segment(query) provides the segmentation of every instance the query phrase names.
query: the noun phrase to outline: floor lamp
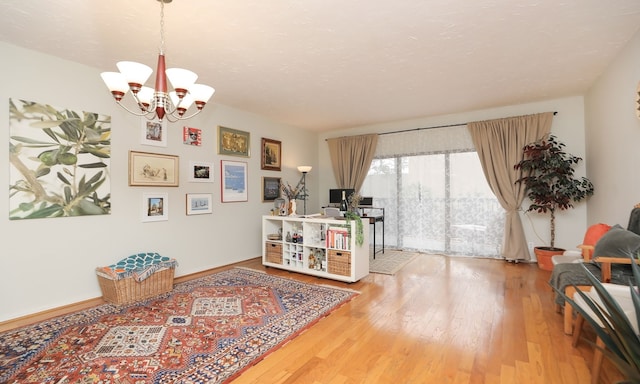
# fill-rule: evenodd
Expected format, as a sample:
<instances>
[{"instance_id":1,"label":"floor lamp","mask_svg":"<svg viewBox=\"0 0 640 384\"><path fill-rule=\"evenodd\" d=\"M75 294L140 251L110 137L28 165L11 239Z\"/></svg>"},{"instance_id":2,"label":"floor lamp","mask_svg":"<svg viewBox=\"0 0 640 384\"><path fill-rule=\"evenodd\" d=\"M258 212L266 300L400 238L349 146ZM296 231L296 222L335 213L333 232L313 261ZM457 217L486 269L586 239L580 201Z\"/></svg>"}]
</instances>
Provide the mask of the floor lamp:
<instances>
[{"instance_id":1,"label":"floor lamp","mask_svg":"<svg viewBox=\"0 0 640 384\"><path fill-rule=\"evenodd\" d=\"M311 171L312 167L313 166L299 166L297 167L298 171L302 173L302 188L304 205L303 208L303 215L306 215L306 202L307 198L306 181L306 174Z\"/></svg>"}]
</instances>

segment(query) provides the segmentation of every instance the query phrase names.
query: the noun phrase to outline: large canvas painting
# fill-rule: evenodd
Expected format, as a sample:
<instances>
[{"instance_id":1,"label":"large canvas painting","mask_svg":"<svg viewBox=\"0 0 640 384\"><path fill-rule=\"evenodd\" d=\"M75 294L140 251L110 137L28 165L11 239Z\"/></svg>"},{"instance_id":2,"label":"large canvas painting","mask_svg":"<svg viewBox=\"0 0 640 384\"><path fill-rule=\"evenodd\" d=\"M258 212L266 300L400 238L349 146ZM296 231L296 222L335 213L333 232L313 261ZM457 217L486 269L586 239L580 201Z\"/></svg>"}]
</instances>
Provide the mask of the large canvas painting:
<instances>
[{"instance_id":1,"label":"large canvas painting","mask_svg":"<svg viewBox=\"0 0 640 384\"><path fill-rule=\"evenodd\" d=\"M10 220L90 215L111 214L109 167L111 140L111 117L107 115L56 108L50 105L15 99L9 99L9 131L10 135L9 146L10 177L9 194L9 216Z\"/></svg>"}]
</instances>

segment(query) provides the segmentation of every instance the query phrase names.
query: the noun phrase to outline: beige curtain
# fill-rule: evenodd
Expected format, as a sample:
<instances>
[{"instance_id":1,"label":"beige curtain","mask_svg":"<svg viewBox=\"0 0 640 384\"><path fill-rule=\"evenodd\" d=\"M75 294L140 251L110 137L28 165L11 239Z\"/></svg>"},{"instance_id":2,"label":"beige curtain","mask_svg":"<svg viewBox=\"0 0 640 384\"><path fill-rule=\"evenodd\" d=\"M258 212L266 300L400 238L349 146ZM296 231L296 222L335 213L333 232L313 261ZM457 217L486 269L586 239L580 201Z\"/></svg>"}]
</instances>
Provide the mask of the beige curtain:
<instances>
[{"instance_id":1,"label":"beige curtain","mask_svg":"<svg viewBox=\"0 0 640 384\"><path fill-rule=\"evenodd\" d=\"M376 148L378 137L377 133L376 134L365 135L344 137L327 139L334 173L338 188L353 188L358 192L362 185L370 167Z\"/></svg>"},{"instance_id":2,"label":"beige curtain","mask_svg":"<svg viewBox=\"0 0 640 384\"><path fill-rule=\"evenodd\" d=\"M515 182L520 176L521 172L513 168L522 158L522 149L525 145L542 138L549 133L553 117L552 112L494 120L468 123L468 127L483 168L484 174L493 192L506 212L504 244L503 251L504 258L508 260L531 260L518 210L525 196L526 192L524 185Z\"/></svg>"}]
</instances>

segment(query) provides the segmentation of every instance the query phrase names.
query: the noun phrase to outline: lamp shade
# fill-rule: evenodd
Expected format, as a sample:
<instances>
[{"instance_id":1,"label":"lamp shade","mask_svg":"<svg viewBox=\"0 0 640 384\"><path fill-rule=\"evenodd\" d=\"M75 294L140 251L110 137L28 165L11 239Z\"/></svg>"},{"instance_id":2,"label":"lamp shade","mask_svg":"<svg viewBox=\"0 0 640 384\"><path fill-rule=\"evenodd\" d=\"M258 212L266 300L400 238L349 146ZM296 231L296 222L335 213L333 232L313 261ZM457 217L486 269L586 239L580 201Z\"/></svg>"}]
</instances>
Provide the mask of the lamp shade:
<instances>
[{"instance_id":1,"label":"lamp shade","mask_svg":"<svg viewBox=\"0 0 640 384\"><path fill-rule=\"evenodd\" d=\"M311 171L312 170L312 166L298 166L297 168L299 172L303 173L307 173Z\"/></svg>"},{"instance_id":2,"label":"lamp shade","mask_svg":"<svg viewBox=\"0 0 640 384\"><path fill-rule=\"evenodd\" d=\"M194 98L190 95L192 94L186 94L181 101L179 97L174 90L168 94L169 95L172 101L175 106L183 109L186 110L193 104L194 100Z\"/></svg>"},{"instance_id":3,"label":"lamp shade","mask_svg":"<svg viewBox=\"0 0 640 384\"><path fill-rule=\"evenodd\" d=\"M190 93L193 97L194 100L198 103L206 104L215 92L215 89L209 86L202 84L193 84L189 89Z\"/></svg>"},{"instance_id":4,"label":"lamp shade","mask_svg":"<svg viewBox=\"0 0 640 384\"><path fill-rule=\"evenodd\" d=\"M146 86L143 86L138 93L138 98L143 105L148 106L150 105L152 100L154 96L154 89Z\"/></svg>"},{"instance_id":5,"label":"lamp shade","mask_svg":"<svg viewBox=\"0 0 640 384\"><path fill-rule=\"evenodd\" d=\"M116 64L118 68L125 78L125 79L129 85L134 87L137 86L138 88L145 84L147 80L150 76L153 71L152 68L140 63L128 61L121 61Z\"/></svg>"},{"instance_id":6,"label":"lamp shade","mask_svg":"<svg viewBox=\"0 0 640 384\"><path fill-rule=\"evenodd\" d=\"M198 78L197 74L189 70L184 69L180 68L170 68L165 71L168 78L171 84L176 91L178 96L181 97L186 93L195 82Z\"/></svg>"},{"instance_id":7,"label":"lamp shade","mask_svg":"<svg viewBox=\"0 0 640 384\"><path fill-rule=\"evenodd\" d=\"M124 77L121 73L117 72L102 72L101 76L103 80L111 92L112 91L119 91L125 93L130 89Z\"/></svg>"}]
</instances>

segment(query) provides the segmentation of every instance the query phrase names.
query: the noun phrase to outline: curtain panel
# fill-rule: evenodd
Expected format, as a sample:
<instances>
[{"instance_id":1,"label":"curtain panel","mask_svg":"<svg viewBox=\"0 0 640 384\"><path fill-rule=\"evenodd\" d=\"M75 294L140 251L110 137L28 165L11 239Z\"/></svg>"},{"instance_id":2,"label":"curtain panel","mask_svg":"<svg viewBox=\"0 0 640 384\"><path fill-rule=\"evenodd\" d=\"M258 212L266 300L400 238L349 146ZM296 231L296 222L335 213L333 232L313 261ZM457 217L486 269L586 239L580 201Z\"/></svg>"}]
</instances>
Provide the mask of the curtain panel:
<instances>
[{"instance_id":1,"label":"curtain panel","mask_svg":"<svg viewBox=\"0 0 640 384\"><path fill-rule=\"evenodd\" d=\"M358 193L368 172L377 146L378 138L377 134L332 138L327 140L329 148L332 165L338 188L354 188Z\"/></svg>"},{"instance_id":2,"label":"curtain panel","mask_svg":"<svg viewBox=\"0 0 640 384\"><path fill-rule=\"evenodd\" d=\"M468 123L468 128L470 132L482 166L484 174L491 189L506 212L503 253L504 258L508 260L530 260L530 256L526 242L521 220L518 212L526 193L525 186L516 182L522 175L521 170L515 170L514 166L522 159L524 146L542 138L550 132L554 112L547 112L538 114L506 118L501 119Z\"/></svg>"}]
</instances>

